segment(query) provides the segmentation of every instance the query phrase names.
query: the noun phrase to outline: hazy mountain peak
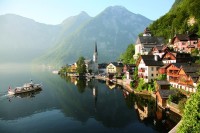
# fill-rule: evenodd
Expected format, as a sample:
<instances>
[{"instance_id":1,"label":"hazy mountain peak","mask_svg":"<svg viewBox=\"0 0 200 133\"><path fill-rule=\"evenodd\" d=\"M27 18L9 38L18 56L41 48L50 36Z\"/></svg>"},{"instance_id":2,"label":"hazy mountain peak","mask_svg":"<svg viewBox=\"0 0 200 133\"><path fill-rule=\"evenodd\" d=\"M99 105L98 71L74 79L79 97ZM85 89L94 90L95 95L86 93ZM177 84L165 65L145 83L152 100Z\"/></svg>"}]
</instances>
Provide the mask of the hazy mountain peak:
<instances>
[{"instance_id":1,"label":"hazy mountain peak","mask_svg":"<svg viewBox=\"0 0 200 133\"><path fill-rule=\"evenodd\" d=\"M110 6L105 9L105 10L109 11L107 10L127 10L128 11L125 7L117 5L115 6Z\"/></svg>"},{"instance_id":2,"label":"hazy mountain peak","mask_svg":"<svg viewBox=\"0 0 200 133\"><path fill-rule=\"evenodd\" d=\"M62 26L64 24L69 24L67 23L74 21L72 22L76 21L80 21L89 20L91 17L84 11L82 11L82 12L75 16L72 16L66 19L62 22Z\"/></svg>"},{"instance_id":3,"label":"hazy mountain peak","mask_svg":"<svg viewBox=\"0 0 200 133\"><path fill-rule=\"evenodd\" d=\"M5 20L10 22L15 21L29 21L36 22L32 19L28 18L18 15L14 14L4 14L6 15L1 15L0 18L4 19Z\"/></svg>"},{"instance_id":4,"label":"hazy mountain peak","mask_svg":"<svg viewBox=\"0 0 200 133\"><path fill-rule=\"evenodd\" d=\"M121 6L109 6L111 7L107 7L103 12L104 13L115 14L119 15L123 15L124 13L126 14L129 13L127 14L131 13L134 14L132 12L128 11L125 7Z\"/></svg>"},{"instance_id":5,"label":"hazy mountain peak","mask_svg":"<svg viewBox=\"0 0 200 133\"><path fill-rule=\"evenodd\" d=\"M81 16L90 17L87 12L83 11L77 16Z\"/></svg>"}]
</instances>

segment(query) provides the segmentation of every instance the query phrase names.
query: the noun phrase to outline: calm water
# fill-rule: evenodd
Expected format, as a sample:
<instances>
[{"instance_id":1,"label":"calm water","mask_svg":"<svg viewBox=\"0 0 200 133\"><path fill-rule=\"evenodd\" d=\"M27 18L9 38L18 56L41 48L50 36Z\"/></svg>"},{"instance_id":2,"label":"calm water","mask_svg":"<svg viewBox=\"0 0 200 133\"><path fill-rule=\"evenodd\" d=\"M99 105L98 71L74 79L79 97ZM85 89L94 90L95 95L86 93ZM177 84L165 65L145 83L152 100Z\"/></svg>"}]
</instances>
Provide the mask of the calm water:
<instances>
[{"instance_id":1,"label":"calm water","mask_svg":"<svg viewBox=\"0 0 200 133\"><path fill-rule=\"evenodd\" d=\"M23 67L19 66L14 67L0 66L0 133L65 133L63 132L72 133L108 133L112 132L119 133L139 132L141 133L168 132L179 120L176 114L170 113L166 113L155 106L155 101L149 97L136 96L132 94L129 94L119 86L108 86L103 81L94 80L87 82L84 80L78 80L62 78L60 76L52 74L51 71L41 69L35 70L30 69L28 65ZM29 82L31 78L36 83L43 83L43 90L39 92L16 96L7 96L5 92L6 92L9 86L13 87L20 86L25 82Z\"/></svg>"}]
</instances>

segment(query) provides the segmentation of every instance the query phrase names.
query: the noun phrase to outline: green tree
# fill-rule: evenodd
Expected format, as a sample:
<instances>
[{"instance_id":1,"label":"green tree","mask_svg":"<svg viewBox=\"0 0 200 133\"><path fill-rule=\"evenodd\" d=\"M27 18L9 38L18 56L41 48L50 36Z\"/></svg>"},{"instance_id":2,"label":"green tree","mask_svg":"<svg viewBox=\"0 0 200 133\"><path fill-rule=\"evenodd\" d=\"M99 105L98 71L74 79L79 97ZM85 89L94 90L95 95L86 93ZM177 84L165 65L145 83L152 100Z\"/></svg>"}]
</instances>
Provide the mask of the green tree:
<instances>
[{"instance_id":1,"label":"green tree","mask_svg":"<svg viewBox=\"0 0 200 133\"><path fill-rule=\"evenodd\" d=\"M166 13L166 14L155 21L149 26L149 28L154 36L162 36L166 39L166 43L168 39L173 37L175 33L176 34L183 34L187 32L185 31L189 31L189 33L193 32L194 33L198 33L196 34L200 35L200 14L199 9L200 1L198 0L176 0L174 4L168 13ZM188 21L192 16L195 20L195 23L192 25L188 25Z\"/></svg>"},{"instance_id":2,"label":"green tree","mask_svg":"<svg viewBox=\"0 0 200 133\"><path fill-rule=\"evenodd\" d=\"M130 64L128 63L132 64L135 63L135 59L134 61L133 56L135 53L135 45L131 44L129 44L125 52L120 55L120 59L122 60L124 64Z\"/></svg>"},{"instance_id":3,"label":"green tree","mask_svg":"<svg viewBox=\"0 0 200 133\"><path fill-rule=\"evenodd\" d=\"M77 65L77 73L79 73L79 75L82 75L86 73L86 69L85 60L84 62L85 58L81 56L81 58L80 56L77 62L76 61Z\"/></svg>"},{"instance_id":4,"label":"green tree","mask_svg":"<svg viewBox=\"0 0 200 133\"><path fill-rule=\"evenodd\" d=\"M159 80L166 80L167 78L166 74L159 74L157 78Z\"/></svg>"},{"instance_id":5,"label":"green tree","mask_svg":"<svg viewBox=\"0 0 200 133\"><path fill-rule=\"evenodd\" d=\"M200 91L196 91L198 92L194 94L190 97L186 103L183 116L182 118L182 122L180 126L178 128L178 133L198 133L200 130L200 99L199 101L200 97Z\"/></svg>"}]
</instances>

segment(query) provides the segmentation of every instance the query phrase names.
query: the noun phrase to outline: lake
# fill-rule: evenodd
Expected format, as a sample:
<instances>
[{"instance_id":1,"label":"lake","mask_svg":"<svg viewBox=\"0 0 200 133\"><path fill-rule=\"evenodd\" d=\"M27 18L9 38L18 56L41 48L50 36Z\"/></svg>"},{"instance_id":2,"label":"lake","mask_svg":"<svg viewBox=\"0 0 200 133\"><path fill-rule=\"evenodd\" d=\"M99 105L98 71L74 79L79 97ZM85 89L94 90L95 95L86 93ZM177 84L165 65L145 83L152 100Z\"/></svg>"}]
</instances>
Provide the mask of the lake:
<instances>
[{"instance_id":1,"label":"lake","mask_svg":"<svg viewBox=\"0 0 200 133\"><path fill-rule=\"evenodd\" d=\"M154 99L150 97L131 94L127 92L120 86L107 85L104 81L94 80L87 81L82 79L73 79L62 77L58 75L52 74L51 70L39 68L40 69L34 69L28 65L16 65L11 64L7 65L0 65L0 133L65 133L63 132L72 133L108 133L112 132L119 133L125 133L136 132L145 133L168 132L180 120L180 116L172 112L166 112L156 106ZM13 88L18 86L22 86L25 82L30 82L31 78L36 83L42 83L43 86L41 91L15 96L8 96L7 91L9 86Z\"/></svg>"}]
</instances>

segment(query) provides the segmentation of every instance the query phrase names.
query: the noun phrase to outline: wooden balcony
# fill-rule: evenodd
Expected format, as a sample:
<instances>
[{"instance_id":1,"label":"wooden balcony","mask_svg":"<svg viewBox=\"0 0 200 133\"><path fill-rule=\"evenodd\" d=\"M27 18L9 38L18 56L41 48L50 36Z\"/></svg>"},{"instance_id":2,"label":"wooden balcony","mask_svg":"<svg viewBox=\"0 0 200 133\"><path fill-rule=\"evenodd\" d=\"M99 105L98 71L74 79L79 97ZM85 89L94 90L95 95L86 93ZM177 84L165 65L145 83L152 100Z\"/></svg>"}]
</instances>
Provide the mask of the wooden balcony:
<instances>
[{"instance_id":1,"label":"wooden balcony","mask_svg":"<svg viewBox=\"0 0 200 133\"><path fill-rule=\"evenodd\" d=\"M193 82L190 80L188 80L182 81L180 79L178 83L182 85L188 85L193 86Z\"/></svg>"},{"instance_id":2,"label":"wooden balcony","mask_svg":"<svg viewBox=\"0 0 200 133\"><path fill-rule=\"evenodd\" d=\"M180 81L177 79L169 79L169 83L170 82L178 83Z\"/></svg>"},{"instance_id":3,"label":"wooden balcony","mask_svg":"<svg viewBox=\"0 0 200 133\"><path fill-rule=\"evenodd\" d=\"M178 72L177 73L173 73L167 72L167 75L171 77L179 77Z\"/></svg>"}]
</instances>

